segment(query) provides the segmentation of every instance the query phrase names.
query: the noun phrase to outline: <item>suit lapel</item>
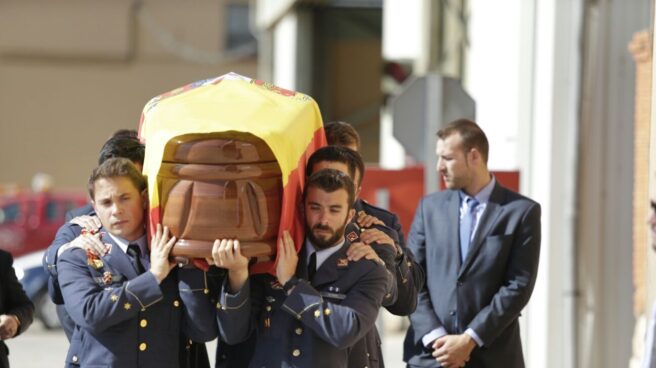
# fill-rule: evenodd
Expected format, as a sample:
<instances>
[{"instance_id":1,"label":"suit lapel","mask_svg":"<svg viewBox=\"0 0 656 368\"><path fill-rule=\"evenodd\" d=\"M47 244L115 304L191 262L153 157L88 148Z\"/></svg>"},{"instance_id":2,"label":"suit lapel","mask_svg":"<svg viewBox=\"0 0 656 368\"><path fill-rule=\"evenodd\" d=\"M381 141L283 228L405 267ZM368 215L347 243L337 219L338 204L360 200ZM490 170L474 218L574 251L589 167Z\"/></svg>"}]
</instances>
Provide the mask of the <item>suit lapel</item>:
<instances>
[{"instance_id":1,"label":"suit lapel","mask_svg":"<svg viewBox=\"0 0 656 368\"><path fill-rule=\"evenodd\" d=\"M350 246L350 242L346 240L342 247L325 260L317 270L312 283L313 287L319 287L326 284L331 283L340 278L344 271L348 269L348 262L343 266L338 266L338 260L346 259L346 251Z\"/></svg>"},{"instance_id":2,"label":"suit lapel","mask_svg":"<svg viewBox=\"0 0 656 368\"><path fill-rule=\"evenodd\" d=\"M493 228L499 215L503 212L503 208L501 205L504 198L503 188L496 183L485 209L479 221L466 258L459 272L459 276L461 276L471 264L479 251L484 241L484 240Z\"/></svg>"},{"instance_id":3,"label":"suit lapel","mask_svg":"<svg viewBox=\"0 0 656 368\"><path fill-rule=\"evenodd\" d=\"M444 231L438 231L437 234L444 234L443 241L448 259L451 260L448 264L461 265L459 238L459 220L460 212L459 214L460 203L459 196L457 191L452 191L450 196L444 205L446 206L445 210L446 215L442 224L437 223L436 226L444 226ZM455 243L449 239L456 239Z\"/></svg>"},{"instance_id":4,"label":"suit lapel","mask_svg":"<svg viewBox=\"0 0 656 368\"><path fill-rule=\"evenodd\" d=\"M108 264L114 269L124 276L128 279L132 279L138 276L137 273L125 252L118 246L107 233L103 238L103 242L106 243L111 244L111 249L108 255L101 257Z\"/></svg>"}]
</instances>

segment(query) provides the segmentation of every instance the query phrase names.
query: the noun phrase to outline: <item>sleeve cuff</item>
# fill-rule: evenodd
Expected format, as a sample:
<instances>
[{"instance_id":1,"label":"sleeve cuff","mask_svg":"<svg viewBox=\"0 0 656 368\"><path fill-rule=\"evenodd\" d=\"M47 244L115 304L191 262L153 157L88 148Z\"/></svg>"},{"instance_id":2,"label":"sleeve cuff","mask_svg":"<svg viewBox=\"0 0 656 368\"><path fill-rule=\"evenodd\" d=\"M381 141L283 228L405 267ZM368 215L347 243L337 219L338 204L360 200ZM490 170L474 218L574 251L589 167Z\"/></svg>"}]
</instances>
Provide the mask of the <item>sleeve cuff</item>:
<instances>
[{"instance_id":1,"label":"sleeve cuff","mask_svg":"<svg viewBox=\"0 0 656 368\"><path fill-rule=\"evenodd\" d=\"M178 274L179 290L181 293L186 292L202 292L208 295L209 291L207 284L207 279L206 274L207 273L195 268L178 268Z\"/></svg>"},{"instance_id":2,"label":"sleeve cuff","mask_svg":"<svg viewBox=\"0 0 656 368\"><path fill-rule=\"evenodd\" d=\"M301 319L303 314L314 307L321 304L323 300L319 292L315 289L305 280L299 280L298 284L294 288L284 302L282 308L296 318Z\"/></svg>"},{"instance_id":3,"label":"sleeve cuff","mask_svg":"<svg viewBox=\"0 0 656 368\"><path fill-rule=\"evenodd\" d=\"M231 294L229 291L229 284L228 277L226 277L222 285L221 289L220 300L217 304L217 309L224 310L230 310L239 309L243 307L249 300L250 294L250 279L248 279L242 287L237 293Z\"/></svg>"},{"instance_id":4,"label":"sleeve cuff","mask_svg":"<svg viewBox=\"0 0 656 368\"><path fill-rule=\"evenodd\" d=\"M473 329L469 328L464 332L467 334L475 341L478 346L478 347L482 347L484 344L482 340Z\"/></svg>"},{"instance_id":5,"label":"sleeve cuff","mask_svg":"<svg viewBox=\"0 0 656 368\"><path fill-rule=\"evenodd\" d=\"M433 330L427 334L422 337L422 344L426 347L430 347L431 344L437 339L448 334L444 327L440 327L438 328Z\"/></svg>"},{"instance_id":6,"label":"sleeve cuff","mask_svg":"<svg viewBox=\"0 0 656 368\"><path fill-rule=\"evenodd\" d=\"M150 272L144 272L144 273L133 279L127 282L125 287L126 293L135 299L140 305L143 310L162 300L163 296L161 289L154 275Z\"/></svg>"}]
</instances>

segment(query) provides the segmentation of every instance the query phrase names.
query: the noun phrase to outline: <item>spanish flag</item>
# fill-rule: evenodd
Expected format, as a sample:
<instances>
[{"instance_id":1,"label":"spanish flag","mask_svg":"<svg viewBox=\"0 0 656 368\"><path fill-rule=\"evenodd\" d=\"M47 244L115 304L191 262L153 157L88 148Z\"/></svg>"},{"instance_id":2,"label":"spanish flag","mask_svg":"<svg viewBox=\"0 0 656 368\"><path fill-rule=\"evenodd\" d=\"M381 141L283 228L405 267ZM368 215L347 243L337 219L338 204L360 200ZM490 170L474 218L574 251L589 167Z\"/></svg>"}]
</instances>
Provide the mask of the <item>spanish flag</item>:
<instances>
[{"instance_id":1,"label":"spanish flag","mask_svg":"<svg viewBox=\"0 0 656 368\"><path fill-rule=\"evenodd\" d=\"M298 251L304 239L304 220L298 210L305 179L305 166L308 158L317 149L326 145L319 108L315 101L306 95L280 88L264 82L230 73L219 77L195 82L151 99L144 107L139 128L139 135L146 148L143 172L148 178L150 210L149 217L150 234L154 232L155 226L161 222L159 184L157 179L165 147L169 140L182 134L234 131L251 133L266 142L278 161L282 174L283 194L278 238L284 229L291 233ZM275 262L254 264L250 270L254 273L275 273Z\"/></svg>"}]
</instances>

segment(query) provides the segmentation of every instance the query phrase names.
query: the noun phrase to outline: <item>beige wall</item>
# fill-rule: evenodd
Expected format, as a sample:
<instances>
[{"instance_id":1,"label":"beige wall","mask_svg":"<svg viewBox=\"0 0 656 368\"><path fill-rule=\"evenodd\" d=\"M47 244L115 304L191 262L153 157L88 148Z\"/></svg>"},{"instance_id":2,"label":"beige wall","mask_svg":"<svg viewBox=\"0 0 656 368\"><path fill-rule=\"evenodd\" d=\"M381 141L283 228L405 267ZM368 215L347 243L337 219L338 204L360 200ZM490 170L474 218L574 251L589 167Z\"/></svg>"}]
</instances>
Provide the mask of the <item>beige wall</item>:
<instances>
[{"instance_id":1,"label":"beige wall","mask_svg":"<svg viewBox=\"0 0 656 368\"><path fill-rule=\"evenodd\" d=\"M195 1L184 7L182 1L146 1L140 11L130 7L128 1L59 1L53 4L45 1L0 1L0 183L12 182L28 186L34 173L41 171L53 175L56 188L82 188L90 171L95 165L99 148L110 134L120 128L137 128L142 107L151 97L188 83L232 71L256 78L256 59L252 57L241 58L221 53L224 37L223 29L225 21L222 1ZM192 59L208 55L219 61L211 63L188 61L182 53L183 46L195 52L190 54ZM165 47L161 43L168 35L171 42Z\"/></svg>"}]
</instances>

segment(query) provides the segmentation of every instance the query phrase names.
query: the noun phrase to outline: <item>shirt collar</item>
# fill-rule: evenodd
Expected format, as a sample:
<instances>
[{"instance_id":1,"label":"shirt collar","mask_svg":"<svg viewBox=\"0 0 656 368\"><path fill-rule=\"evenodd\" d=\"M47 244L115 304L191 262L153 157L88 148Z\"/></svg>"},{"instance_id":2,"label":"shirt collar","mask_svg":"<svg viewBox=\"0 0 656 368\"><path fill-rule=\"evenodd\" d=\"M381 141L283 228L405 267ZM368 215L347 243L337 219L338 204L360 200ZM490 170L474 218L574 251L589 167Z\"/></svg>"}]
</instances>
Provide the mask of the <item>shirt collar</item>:
<instances>
[{"instance_id":1,"label":"shirt collar","mask_svg":"<svg viewBox=\"0 0 656 368\"><path fill-rule=\"evenodd\" d=\"M488 203L495 185L496 181L495 177L492 174L490 182L484 186L474 197L478 202L480 204L486 204ZM472 197L460 190L459 194L461 205L467 197Z\"/></svg>"},{"instance_id":2,"label":"shirt collar","mask_svg":"<svg viewBox=\"0 0 656 368\"><path fill-rule=\"evenodd\" d=\"M108 232L107 233L112 239L121 249L125 253L129 244L136 244L139 246L142 256L148 254L147 239L145 234L137 240L130 242L120 237L114 235Z\"/></svg>"},{"instance_id":3,"label":"shirt collar","mask_svg":"<svg viewBox=\"0 0 656 368\"><path fill-rule=\"evenodd\" d=\"M317 250L314 245L310 241L307 237L305 242L306 252L306 264L309 264L309 259L312 253L316 252L316 269L318 270L322 263L333 254L336 252L344 245L345 241L344 239L338 244L322 250Z\"/></svg>"}]
</instances>

